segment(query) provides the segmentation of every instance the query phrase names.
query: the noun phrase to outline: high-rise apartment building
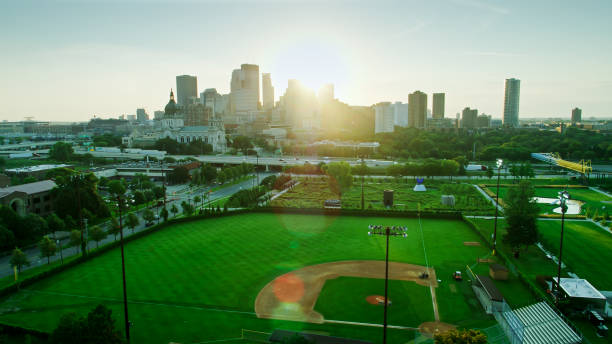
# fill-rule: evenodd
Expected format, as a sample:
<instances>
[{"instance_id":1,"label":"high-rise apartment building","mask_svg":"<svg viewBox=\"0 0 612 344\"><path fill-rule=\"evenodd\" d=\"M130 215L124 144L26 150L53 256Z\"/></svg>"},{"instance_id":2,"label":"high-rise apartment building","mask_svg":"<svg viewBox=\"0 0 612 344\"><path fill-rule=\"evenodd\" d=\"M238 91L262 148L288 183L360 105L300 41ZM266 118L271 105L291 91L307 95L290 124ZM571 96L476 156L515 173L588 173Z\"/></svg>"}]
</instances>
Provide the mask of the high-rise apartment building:
<instances>
[{"instance_id":1,"label":"high-rise apartment building","mask_svg":"<svg viewBox=\"0 0 612 344\"><path fill-rule=\"evenodd\" d=\"M236 69L232 72L230 100L230 111L233 113L254 111L258 110L259 100L259 66L250 64L242 64L240 69Z\"/></svg>"},{"instance_id":2,"label":"high-rise apartment building","mask_svg":"<svg viewBox=\"0 0 612 344\"><path fill-rule=\"evenodd\" d=\"M427 94L420 91L416 91L413 93L408 95L408 127L423 128L426 126L427 120Z\"/></svg>"},{"instance_id":3,"label":"high-rise apartment building","mask_svg":"<svg viewBox=\"0 0 612 344\"><path fill-rule=\"evenodd\" d=\"M273 109L274 105L274 87L272 86L271 77L270 73L262 73L262 87L263 109L265 110L269 110Z\"/></svg>"},{"instance_id":4,"label":"high-rise apartment building","mask_svg":"<svg viewBox=\"0 0 612 344\"><path fill-rule=\"evenodd\" d=\"M197 88L197 77L188 75L182 75L176 76L177 98L177 104L181 106L185 106L193 102L193 99L196 99L198 95Z\"/></svg>"},{"instance_id":5,"label":"high-rise apartment building","mask_svg":"<svg viewBox=\"0 0 612 344\"><path fill-rule=\"evenodd\" d=\"M491 126L491 117L490 115L482 114L477 116L476 127L481 128L490 128Z\"/></svg>"},{"instance_id":6,"label":"high-rise apartment building","mask_svg":"<svg viewBox=\"0 0 612 344\"><path fill-rule=\"evenodd\" d=\"M471 109L467 107L463 109L462 113L461 124L461 128L476 128L477 126L478 109Z\"/></svg>"},{"instance_id":7,"label":"high-rise apartment building","mask_svg":"<svg viewBox=\"0 0 612 344\"><path fill-rule=\"evenodd\" d=\"M503 115L503 123L504 127L519 127L519 111L520 89L520 80L512 78L510 79L506 79L505 84L504 110Z\"/></svg>"},{"instance_id":8,"label":"high-rise apartment building","mask_svg":"<svg viewBox=\"0 0 612 344\"><path fill-rule=\"evenodd\" d=\"M393 132L394 128L395 107L389 102L381 102L374 105L375 123L375 128L374 133Z\"/></svg>"},{"instance_id":9,"label":"high-rise apartment building","mask_svg":"<svg viewBox=\"0 0 612 344\"><path fill-rule=\"evenodd\" d=\"M582 111L581 109L576 107L577 108L572 109L571 118L572 125L573 124L581 122L581 117Z\"/></svg>"},{"instance_id":10,"label":"high-rise apartment building","mask_svg":"<svg viewBox=\"0 0 612 344\"><path fill-rule=\"evenodd\" d=\"M433 107L432 105L433 110L432 115L433 119L443 119L445 114L445 93L434 93L433 96L433 101L432 99Z\"/></svg>"},{"instance_id":11,"label":"high-rise apartment building","mask_svg":"<svg viewBox=\"0 0 612 344\"><path fill-rule=\"evenodd\" d=\"M230 95L228 94L223 95L218 93L215 88L207 88L204 92L200 93L200 100L202 104L211 109L213 115L217 117L222 117L227 114L229 114L230 108Z\"/></svg>"},{"instance_id":12,"label":"high-rise apartment building","mask_svg":"<svg viewBox=\"0 0 612 344\"><path fill-rule=\"evenodd\" d=\"M317 107L317 100L314 91L305 86L297 80L293 79L289 79L287 88L284 95L280 97L279 101L281 109L284 113L282 120L287 124L293 127L294 130L307 129L319 129L321 126L321 121Z\"/></svg>"}]
</instances>

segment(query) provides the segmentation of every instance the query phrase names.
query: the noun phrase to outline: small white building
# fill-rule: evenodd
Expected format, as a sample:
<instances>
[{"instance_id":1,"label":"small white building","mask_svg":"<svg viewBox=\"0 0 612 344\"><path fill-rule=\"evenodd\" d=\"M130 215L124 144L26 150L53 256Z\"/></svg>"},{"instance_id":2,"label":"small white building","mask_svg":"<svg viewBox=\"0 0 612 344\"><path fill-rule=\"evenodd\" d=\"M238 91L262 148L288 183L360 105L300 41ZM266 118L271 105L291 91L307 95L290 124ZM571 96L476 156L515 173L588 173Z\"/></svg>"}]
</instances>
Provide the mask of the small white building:
<instances>
[{"instance_id":1,"label":"small white building","mask_svg":"<svg viewBox=\"0 0 612 344\"><path fill-rule=\"evenodd\" d=\"M188 127L184 127L179 130L172 131L168 130L164 131L162 137L170 137L180 143L191 143L200 140L204 143L210 144L215 152L225 152L226 148L226 142L224 130L217 126L190 126Z\"/></svg>"}]
</instances>

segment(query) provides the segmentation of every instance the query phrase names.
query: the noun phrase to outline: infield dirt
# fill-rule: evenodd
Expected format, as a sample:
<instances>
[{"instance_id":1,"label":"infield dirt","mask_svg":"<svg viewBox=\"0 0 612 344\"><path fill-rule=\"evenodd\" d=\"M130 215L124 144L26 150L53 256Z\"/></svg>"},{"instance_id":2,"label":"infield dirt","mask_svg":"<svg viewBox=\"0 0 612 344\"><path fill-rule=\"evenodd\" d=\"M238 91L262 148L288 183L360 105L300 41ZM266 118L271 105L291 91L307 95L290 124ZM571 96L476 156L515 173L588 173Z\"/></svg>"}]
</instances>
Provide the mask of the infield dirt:
<instances>
[{"instance_id":1,"label":"infield dirt","mask_svg":"<svg viewBox=\"0 0 612 344\"><path fill-rule=\"evenodd\" d=\"M265 318L320 323L324 322L324 316L313 309L325 282L329 279L333 279L341 276L385 279L385 261L353 260L326 263L304 267L280 276L269 283L260 291L255 301L255 312L259 318ZM389 279L396 280L412 281L423 286L437 287L437 280L434 269L422 266L396 262L389 262ZM428 273L428 278L420 278L424 271Z\"/></svg>"}]
</instances>

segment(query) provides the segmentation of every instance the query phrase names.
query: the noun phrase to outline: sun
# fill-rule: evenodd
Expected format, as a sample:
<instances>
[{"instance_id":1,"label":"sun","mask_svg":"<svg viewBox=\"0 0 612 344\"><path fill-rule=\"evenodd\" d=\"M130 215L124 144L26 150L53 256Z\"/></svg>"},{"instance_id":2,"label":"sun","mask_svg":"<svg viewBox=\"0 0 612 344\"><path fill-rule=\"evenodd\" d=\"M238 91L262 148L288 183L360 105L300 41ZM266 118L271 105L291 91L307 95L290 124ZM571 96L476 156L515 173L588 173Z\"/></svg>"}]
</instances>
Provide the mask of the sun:
<instances>
[{"instance_id":1,"label":"sun","mask_svg":"<svg viewBox=\"0 0 612 344\"><path fill-rule=\"evenodd\" d=\"M331 83L335 85L340 85L345 84L348 80L348 66L345 59L342 55L341 50L331 44L316 40L309 40L294 43L286 46L279 50L274 59L271 70L273 79L277 85L281 85L283 89L287 86L287 79L296 79L306 86L316 91L325 84Z\"/></svg>"}]
</instances>

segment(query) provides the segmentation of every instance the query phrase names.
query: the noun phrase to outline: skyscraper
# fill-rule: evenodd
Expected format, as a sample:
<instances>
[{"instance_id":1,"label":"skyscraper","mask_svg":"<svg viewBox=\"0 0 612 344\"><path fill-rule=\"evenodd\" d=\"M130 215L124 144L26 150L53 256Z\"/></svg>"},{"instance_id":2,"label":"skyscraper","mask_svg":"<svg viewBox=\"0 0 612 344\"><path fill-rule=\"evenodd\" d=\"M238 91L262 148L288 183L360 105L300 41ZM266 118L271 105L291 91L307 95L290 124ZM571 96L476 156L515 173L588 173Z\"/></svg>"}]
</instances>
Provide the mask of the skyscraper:
<instances>
[{"instance_id":1,"label":"skyscraper","mask_svg":"<svg viewBox=\"0 0 612 344\"><path fill-rule=\"evenodd\" d=\"M258 110L259 98L259 66L250 64L242 64L240 69L236 69L232 72L231 85L231 94L230 92L231 103L230 110L232 113L254 111Z\"/></svg>"},{"instance_id":2,"label":"skyscraper","mask_svg":"<svg viewBox=\"0 0 612 344\"><path fill-rule=\"evenodd\" d=\"M505 84L504 110L503 117L503 127L519 127L519 110L520 88L520 80L512 78L510 79L506 79Z\"/></svg>"},{"instance_id":3,"label":"skyscraper","mask_svg":"<svg viewBox=\"0 0 612 344\"><path fill-rule=\"evenodd\" d=\"M408 127L425 128L427 121L427 94L420 91L416 91L413 93L408 95Z\"/></svg>"},{"instance_id":4,"label":"skyscraper","mask_svg":"<svg viewBox=\"0 0 612 344\"><path fill-rule=\"evenodd\" d=\"M331 102L334 98L334 85L330 83L321 86L319 90L318 96L319 100L320 103Z\"/></svg>"},{"instance_id":5,"label":"skyscraper","mask_svg":"<svg viewBox=\"0 0 612 344\"><path fill-rule=\"evenodd\" d=\"M477 126L478 109L471 109L467 107L463 109L462 113L461 124L461 128L476 128Z\"/></svg>"},{"instance_id":6,"label":"skyscraper","mask_svg":"<svg viewBox=\"0 0 612 344\"><path fill-rule=\"evenodd\" d=\"M264 110L269 110L273 109L274 105L274 87L272 86L270 73L262 73L262 90L263 106Z\"/></svg>"},{"instance_id":7,"label":"skyscraper","mask_svg":"<svg viewBox=\"0 0 612 344\"><path fill-rule=\"evenodd\" d=\"M394 121L395 109L390 102L382 102L374 105L375 119L375 128L374 132L375 134L383 132L394 132Z\"/></svg>"},{"instance_id":8,"label":"skyscraper","mask_svg":"<svg viewBox=\"0 0 612 344\"><path fill-rule=\"evenodd\" d=\"M571 120L572 124L578 123L581 122L581 115L582 111L581 109L576 107L576 108L573 109L571 115Z\"/></svg>"},{"instance_id":9,"label":"skyscraper","mask_svg":"<svg viewBox=\"0 0 612 344\"><path fill-rule=\"evenodd\" d=\"M139 122L145 122L150 119L149 118L148 114L146 113L145 109L141 108L138 108L136 112L136 120Z\"/></svg>"},{"instance_id":10,"label":"skyscraper","mask_svg":"<svg viewBox=\"0 0 612 344\"><path fill-rule=\"evenodd\" d=\"M177 95L177 104L181 106L185 106L191 103L190 99L197 98L198 95L197 90L197 77L188 75L181 75L176 77Z\"/></svg>"},{"instance_id":11,"label":"skyscraper","mask_svg":"<svg viewBox=\"0 0 612 344\"><path fill-rule=\"evenodd\" d=\"M432 102L433 104L433 111L432 115L433 119L443 119L445 114L445 93L434 93Z\"/></svg>"}]
</instances>

